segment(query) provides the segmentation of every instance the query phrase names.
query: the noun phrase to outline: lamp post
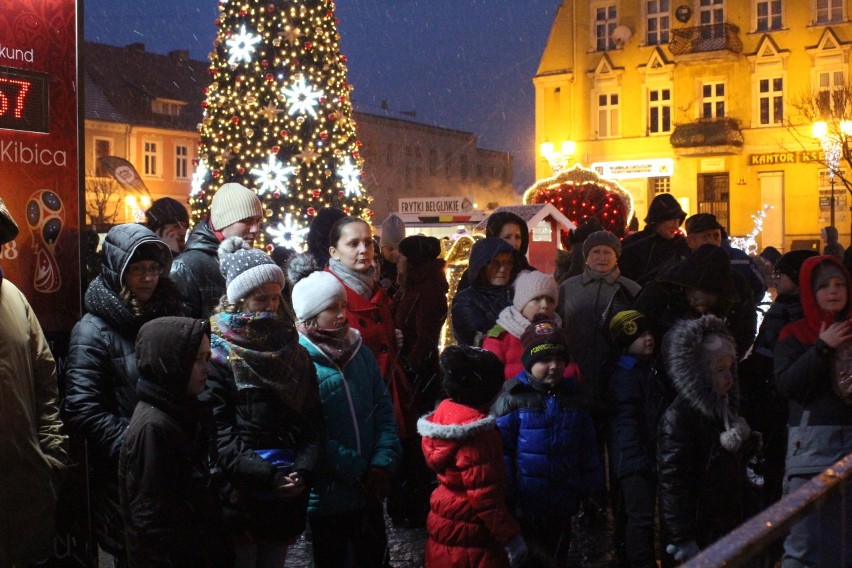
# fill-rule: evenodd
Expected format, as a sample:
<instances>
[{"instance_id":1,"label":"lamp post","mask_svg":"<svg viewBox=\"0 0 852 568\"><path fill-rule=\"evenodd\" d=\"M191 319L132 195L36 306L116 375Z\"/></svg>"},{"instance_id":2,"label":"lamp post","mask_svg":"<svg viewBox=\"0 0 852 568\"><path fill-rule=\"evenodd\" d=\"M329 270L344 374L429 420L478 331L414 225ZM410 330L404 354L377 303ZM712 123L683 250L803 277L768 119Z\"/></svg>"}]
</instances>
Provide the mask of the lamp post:
<instances>
[{"instance_id":1,"label":"lamp post","mask_svg":"<svg viewBox=\"0 0 852 568\"><path fill-rule=\"evenodd\" d=\"M839 165L845 137L849 136L852 131L852 121L844 120L839 122L835 131L830 132L828 123L823 121L814 122L812 131L813 137L818 139L824 154L830 182L830 227L835 228L835 178L839 170Z\"/></svg>"},{"instance_id":2,"label":"lamp post","mask_svg":"<svg viewBox=\"0 0 852 568\"><path fill-rule=\"evenodd\" d=\"M576 143L570 140L566 140L561 143L561 150L556 150L553 143L546 141L540 145L540 151L542 155L548 162L552 169L554 175L567 168L576 150Z\"/></svg>"}]
</instances>

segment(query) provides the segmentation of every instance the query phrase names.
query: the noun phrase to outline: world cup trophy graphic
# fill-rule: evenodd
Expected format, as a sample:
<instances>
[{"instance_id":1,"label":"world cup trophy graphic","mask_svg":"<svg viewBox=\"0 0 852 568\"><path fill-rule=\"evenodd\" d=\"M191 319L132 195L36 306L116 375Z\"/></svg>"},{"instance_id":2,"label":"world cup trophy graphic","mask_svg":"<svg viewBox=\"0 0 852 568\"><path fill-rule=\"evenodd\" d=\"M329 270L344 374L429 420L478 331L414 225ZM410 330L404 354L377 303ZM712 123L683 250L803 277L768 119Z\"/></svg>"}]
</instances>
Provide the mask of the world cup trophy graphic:
<instances>
[{"instance_id":1,"label":"world cup trophy graphic","mask_svg":"<svg viewBox=\"0 0 852 568\"><path fill-rule=\"evenodd\" d=\"M26 209L27 222L32 233L35 262L34 287L37 292L46 293L55 293L62 285L60 269L56 257L56 244L65 222L64 207L61 199L54 191L42 189L33 193L27 202Z\"/></svg>"}]
</instances>

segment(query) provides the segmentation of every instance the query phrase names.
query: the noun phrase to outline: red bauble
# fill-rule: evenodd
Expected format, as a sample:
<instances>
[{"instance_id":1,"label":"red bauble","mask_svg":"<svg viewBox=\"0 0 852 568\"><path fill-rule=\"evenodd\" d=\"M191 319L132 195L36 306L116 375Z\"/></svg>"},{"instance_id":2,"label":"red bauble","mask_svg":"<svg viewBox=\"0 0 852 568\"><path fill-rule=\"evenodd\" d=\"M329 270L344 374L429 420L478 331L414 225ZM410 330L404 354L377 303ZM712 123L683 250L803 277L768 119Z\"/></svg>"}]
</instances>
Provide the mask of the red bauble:
<instances>
[{"instance_id":1,"label":"red bauble","mask_svg":"<svg viewBox=\"0 0 852 568\"><path fill-rule=\"evenodd\" d=\"M265 75L265 79L267 82L271 82L274 81L274 77L273 74L269 73Z\"/></svg>"},{"instance_id":2,"label":"red bauble","mask_svg":"<svg viewBox=\"0 0 852 568\"><path fill-rule=\"evenodd\" d=\"M231 122L236 125L239 124L240 120L239 117L235 116L234 115L231 119Z\"/></svg>"},{"instance_id":3,"label":"red bauble","mask_svg":"<svg viewBox=\"0 0 852 568\"><path fill-rule=\"evenodd\" d=\"M274 250L274 246L271 244L267 244L265 247L265 249L268 254L273 252L272 251Z\"/></svg>"},{"instance_id":4,"label":"red bauble","mask_svg":"<svg viewBox=\"0 0 852 568\"><path fill-rule=\"evenodd\" d=\"M206 101L202 101L201 105L203 108L207 108L209 105L208 101L204 100Z\"/></svg>"},{"instance_id":5,"label":"red bauble","mask_svg":"<svg viewBox=\"0 0 852 568\"><path fill-rule=\"evenodd\" d=\"M312 216L316 215L316 211L314 207L308 207L306 211L306 213L310 216Z\"/></svg>"},{"instance_id":6,"label":"red bauble","mask_svg":"<svg viewBox=\"0 0 852 568\"><path fill-rule=\"evenodd\" d=\"M355 144L358 148L362 147L362 142L360 140L356 140Z\"/></svg>"},{"instance_id":7,"label":"red bauble","mask_svg":"<svg viewBox=\"0 0 852 568\"><path fill-rule=\"evenodd\" d=\"M214 178L217 178L221 176L220 170L216 169L214 170L213 170L212 174Z\"/></svg>"},{"instance_id":8,"label":"red bauble","mask_svg":"<svg viewBox=\"0 0 852 568\"><path fill-rule=\"evenodd\" d=\"M241 167L237 170L240 175L243 175L245 172L246 171L245 168Z\"/></svg>"},{"instance_id":9,"label":"red bauble","mask_svg":"<svg viewBox=\"0 0 852 568\"><path fill-rule=\"evenodd\" d=\"M272 194L272 195L274 199L280 199L281 195L281 193L277 191Z\"/></svg>"},{"instance_id":10,"label":"red bauble","mask_svg":"<svg viewBox=\"0 0 852 568\"><path fill-rule=\"evenodd\" d=\"M319 136L324 141L328 139L328 135L329 136L327 131L322 131Z\"/></svg>"},{"instance_id":11,"label":"red bauble","mask_svg":"<svg viewBox=\"0 0 852 568\"><path fill-rule=\"evenodd\" d=\"M239 15L242 17L246 16L247 13L246 10L241 9L239 12Z\"/></svg>"},{"instance_id":12,"label":"red bauble","mask_svg":"<svg viewBox=\"0 0 852 568\"><path fill-rule=\"evenodd\" d=\"M290 134L289 131L283 130L280 133L280 135L282 139L286 139Z\"/></svg>"},{"instance_id":13,"label":"red bauble","mask_svg":"<svg viewBox=\"0 0 852 568\"><path fill-rule=\"evenodd\" d=\"M321 191L319 190L313 190L311 194L314 199L319 199L321 195Z\"/></svg>"},{"instance_id":14,"label":"red bauble","mask_svg":"<svg viewBox=\"0 0 852 568\"><path fill-rule=\"evenodd\" d=\"M343 192L342 190L337 192L339 193L337 194L339 199L343 199L345 196L344 190Z\"/></svg>"},{"instance_id":15,"label":"red bauble","mask_svg":"<svg viewBox=\"0 0 852 568\"><path fill-rule=\"evenodd\" d=\"M280 150L280 147L276 145L271 148L272 153L277 155Z\"/></svg>"},{"instance_id":16,"label":"red bauble","mask_svg":"<svg viewBox=\"0 0 852 568\"><path fill-rule=\"evenodd\" d=\"M267 7L267 12L270 13L274 13L276 9L274 5L273 4L269 4Z\"/></svg>"},{"instance_id":17,"label":"red bauble","mask_svg":"<svg viewBox=\"0 0 852 568\"><path fill-rule=\"evenodd\" d=\"M264 60L261 61L261 65L263 68L267 68L269 65L269 61L264 59Z\"/></svg>"},{"instance_id":18,"label":"red bauble","mask_svg":"<svg viewBox=\"0 0 852 568\"><path fill-rule=\"evenodd\" d=\"M309 41L303 44L303 47L305 51L311 51L313 48L313 43Z\"/></svg>"},{"instance_id":19,"label":"red bauble","mask_svg":"<svg viewBox=\"0 0 852 568\"><path fill-rule=\"evenodd\" d=\"M348 60L347 56L341 54L340 57L340 61L344 63L348 62Z\"/></svg>"},{"instance_id":20,"label":"red bauble","mask_svg":"<svg viewBox=\"0 0 852 568\"><path fill-rule=\"evenodd\" d=\"M214 20L214 24L217 28L218 27L221 25L221 19L218 18Z\"/></svg>"}]
</instances>

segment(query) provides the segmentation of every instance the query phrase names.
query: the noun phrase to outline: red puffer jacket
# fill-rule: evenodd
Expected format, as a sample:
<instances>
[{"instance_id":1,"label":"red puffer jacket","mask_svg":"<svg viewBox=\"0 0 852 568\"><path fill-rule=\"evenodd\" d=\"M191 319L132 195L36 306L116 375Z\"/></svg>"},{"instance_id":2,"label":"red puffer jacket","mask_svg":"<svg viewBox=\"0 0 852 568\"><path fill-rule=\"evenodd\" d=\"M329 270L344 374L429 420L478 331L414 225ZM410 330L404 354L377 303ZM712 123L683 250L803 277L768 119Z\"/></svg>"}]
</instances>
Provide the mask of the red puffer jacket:
<instances>
[{"instance_id":1,"label":"red puffer jacket","mask_svg":"<svg viewBox=\"0 0 852 568\"><path fill-rule=\"evenodd\" d=\"M359 294L338 277L347 294L347 316L349 327L359 330L363 342L373 353L385 383L392 397L396 421L399 428L399 439L407 439L414 435L416 426L416 413L414 396L409 382L402 367L396 342L394 321L391 312L391 300L384 290L377 285L371 298L367 299ZM330 273L335 273L327 268Z\"/></svg>"},{"instance_id":2,"label":"red puffer jacket","mask_svg":"<svg viewBox=\"0 0 852 568\"><path fill-rule=\"evenodd\" d=\"M428 538L425 553L425 567L478 568L509 567L508 558L503 546L520 534L520 527L506 506L506 483L502 454L502 441L494 419L474 409L445 399L439 405L434 413L418 420L418 431L422 437L422 448L428 465L435 470L440 484L432 494L427 522Z\"/></svg>"}]
</instances>

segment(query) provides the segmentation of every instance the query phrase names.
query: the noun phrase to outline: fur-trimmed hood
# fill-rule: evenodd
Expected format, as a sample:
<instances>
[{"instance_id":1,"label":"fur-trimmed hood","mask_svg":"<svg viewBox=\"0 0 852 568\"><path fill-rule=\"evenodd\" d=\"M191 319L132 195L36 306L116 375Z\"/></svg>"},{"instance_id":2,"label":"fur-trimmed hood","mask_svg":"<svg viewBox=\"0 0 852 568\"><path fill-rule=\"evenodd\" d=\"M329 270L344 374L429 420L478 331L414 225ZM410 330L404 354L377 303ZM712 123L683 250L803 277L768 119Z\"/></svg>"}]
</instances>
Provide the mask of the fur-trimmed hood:
<instances>
[{"instance_id":1,"label":"fur-trimmed hood","mask_svg":"<svg viewBox=\"0 0 852 568\"><path fill-rule=\"evenodd\" d=\"M497 428L495 418L473 408L445 399L438 407L435 412L421 417L417 423L417 431L423 438L422 444L425 458L427 462L435 471L440 472L453 463L454 457L459 446L470 443L469 439L489 430Z\"/></svg>"}]
</instances>

